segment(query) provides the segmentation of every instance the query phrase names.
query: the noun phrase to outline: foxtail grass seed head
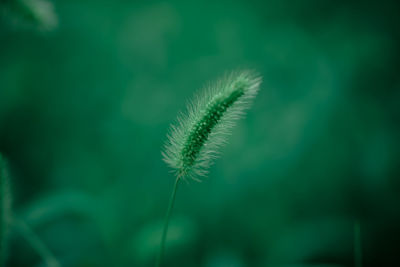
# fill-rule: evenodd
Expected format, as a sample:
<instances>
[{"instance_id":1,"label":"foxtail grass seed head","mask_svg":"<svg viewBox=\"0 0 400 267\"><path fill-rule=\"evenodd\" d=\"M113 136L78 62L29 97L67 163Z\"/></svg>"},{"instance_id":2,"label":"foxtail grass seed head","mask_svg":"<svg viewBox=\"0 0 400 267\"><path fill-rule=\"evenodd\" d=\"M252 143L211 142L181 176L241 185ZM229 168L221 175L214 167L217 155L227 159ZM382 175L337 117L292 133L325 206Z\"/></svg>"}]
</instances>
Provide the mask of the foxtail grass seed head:
<instances>
[{"instance_id":1,"label":"foxtail grass seed head","mask_svg":"<svg viewBox=\"0 0 400 267\"><path fill-rule=\"evenodd\" d=\"M204 176L213 160L218 154L218 148L225 143L227 136L237 120L244 115L245 110L249 108L253 98L257 95L262 78L251 71L243 71L241 72L235 72L225 77L206 89L202 95L195 97L195 100L189 103L187 109L187 113L179 116L176 124L171 126L170 130L163 154L164 160L175 172L178 177L190 177L198 181L198 176Z\"/></svg>"}]
</instances>

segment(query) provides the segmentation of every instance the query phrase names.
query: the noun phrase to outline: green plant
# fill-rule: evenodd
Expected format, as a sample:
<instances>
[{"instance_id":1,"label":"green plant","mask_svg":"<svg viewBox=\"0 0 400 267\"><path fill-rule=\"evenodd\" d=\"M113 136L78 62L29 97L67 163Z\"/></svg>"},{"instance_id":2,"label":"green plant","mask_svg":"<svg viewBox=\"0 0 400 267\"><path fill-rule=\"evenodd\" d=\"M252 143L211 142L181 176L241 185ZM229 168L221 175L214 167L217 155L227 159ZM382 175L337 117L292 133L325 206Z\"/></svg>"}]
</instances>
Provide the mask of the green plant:
<instances>
[{"instance_id":1,"label":"green plant","mask_svg":"<svg viewBox=\"0 0 400 267\"><path fill-rule=\"evenodd\" d=\"M48 267L57 267L61 266L50 250L47 247L34 232L24 221L19 219L14 216L11 207L11 196L10 183L7 163L3 156L0 153L0 266L3 266L6 258L8 233L11 231L17 231L31 246L43 260Z\"/></svg>"},{"instance_id":2,"label":"green plant","mask_svg":"<svg viewBox=\"0 0 400 267\"><path fill-rule=\"evenodd\" d=\"M212 163L212 161L218 154L218 148L225 143L225 137L230 134L230 129L235 125L235 121L243 115L245 110L249 108L252 100L257 94L262 79L251 71L243 71L241 72L235 72L219 81L208 89L201 95L196 97L194 101L190 102L187 108L187 114L181 114L178 118L176 125L172 125L163 154L164 160L170 167L174 169L176 178L168 207L161 240L160 250L156 262L156 266L160 266L164 251L169 221L174 204L177 190L180 180L187 178L191 178L198 181L200 177L207 174L207 170Z\"/></svg>"},{"instance_id":3,"label":"green plant","mask_svg":"<svg viewBox=\"0 0 400 267\"><path fill-rule=\"evenodd\" d=\"M9 180L6 163L4 159L0 153L0 266L3 266L5 260L7 249L7 240L9 229L11 217L11 199L9 185Z\"/></svg>"},{"instance_id":4,"label":"green plant","mask_svg":"<svg viewBox=\"0 0 400 267\"><path fill-rule=\"evenodd\" d=\"M4 0L0 2L0 8L1 14L5 16L8 21L17 26L21 27L25 27L32 28L42 31L48 31L52 30L56 28L58 23L58 19L56 14L54 10L53 4L49 1L45 0Z\"/></svg>"}]
</instances>

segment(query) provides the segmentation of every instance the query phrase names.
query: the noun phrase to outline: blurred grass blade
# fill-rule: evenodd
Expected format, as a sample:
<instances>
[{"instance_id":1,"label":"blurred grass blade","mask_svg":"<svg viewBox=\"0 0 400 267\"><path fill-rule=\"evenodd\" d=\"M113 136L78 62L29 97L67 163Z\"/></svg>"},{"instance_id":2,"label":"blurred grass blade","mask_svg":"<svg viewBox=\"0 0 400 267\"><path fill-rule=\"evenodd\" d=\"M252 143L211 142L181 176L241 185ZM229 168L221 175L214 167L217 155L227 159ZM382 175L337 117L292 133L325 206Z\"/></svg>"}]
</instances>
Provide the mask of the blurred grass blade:
<instances>
[{"instance_id":1,"label":"blurred grass blade","mask_svg":"<svg viewBox=\"0 0 400 267\"><path fill-rule=\"evenodd\" d=\"M6 163L4 159L0 153L0 266L3 266L5 260L7 255L7 240L9 229L9 224L11 216L11 196L9 184L9 178Z\"/></svg>"},{"instance_id":2,"label":"blurred grass blade","mask_svg":"<svg viewBox=\"0 0 400 267\"><path fill-rule=\"evenodd\" d=\"M21 220L17 219L14 218L12 222L13 227L19 232L21 236L23 236L26 240L31 246L39 255L43 260L48 267L61 267L60 263L58 261L52 253L42 241L33 231L26 223Z\"/></svg>"},{"instance_id":3,"label":"blurred grass blade","mask_svg":"<svg viewBox=\"0 0 400 267\"><path fill-rule=\"evenodd\" d=\"M96 210L96 199L85 193L77 191L69 191L65 190L43 196L44 197L39 198L28 205L23 210L18 213L19 217L34 228L40 225L53 222L63 218L63 216L74 215L85 218L94 218Z\"/></svg>"}]
</instances>

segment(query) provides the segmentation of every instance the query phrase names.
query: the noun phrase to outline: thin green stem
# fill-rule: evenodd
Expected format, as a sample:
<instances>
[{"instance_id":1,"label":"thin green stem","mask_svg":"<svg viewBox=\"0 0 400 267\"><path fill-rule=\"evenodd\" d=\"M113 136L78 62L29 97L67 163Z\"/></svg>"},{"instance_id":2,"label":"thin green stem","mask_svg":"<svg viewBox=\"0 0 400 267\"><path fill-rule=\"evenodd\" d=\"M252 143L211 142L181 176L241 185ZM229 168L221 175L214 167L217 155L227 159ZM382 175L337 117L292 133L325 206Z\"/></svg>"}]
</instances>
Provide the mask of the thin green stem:
<instances>
[{"instance_id":1,"label":"thin green stem","mask_svg":"<svg viewBox=\"0 0 400 267\"><path fill-rule=\"evenodd\" d=\"M165 243L167 235L170 218L174 205L178 186L180 179L179 175L175 181L172 193L170 199L167 211L162 234L160 248L159 253L157 257L156 263L156 267L162 266L161 265L162 258L165 250Z\"/></svg>"},{"instance_id":2,"label":"thin green stem","mask_svg":"<svg viewBox=\"0 0 400 267\"><path fill-rule=\"evenodd\" d=\"M44 261L47 266L50 267L60 267L61 265L52 253L47 247L33 231L26 223L21 220L15 219L16 218L12 219L12 224L20 233L30 244L36 251Z\"/></svg>"},{"instance_id":3,"label":"thin green stem","mask_svg":"<svg viewBox=\"0 0 400 267\"><path fill-rule=\"evenodd\" d=\"M357 219L354 224L354 261L355 267L362 267L362 254L361 235L361 228L360 223Z\"/></svg>"}]
</instances>

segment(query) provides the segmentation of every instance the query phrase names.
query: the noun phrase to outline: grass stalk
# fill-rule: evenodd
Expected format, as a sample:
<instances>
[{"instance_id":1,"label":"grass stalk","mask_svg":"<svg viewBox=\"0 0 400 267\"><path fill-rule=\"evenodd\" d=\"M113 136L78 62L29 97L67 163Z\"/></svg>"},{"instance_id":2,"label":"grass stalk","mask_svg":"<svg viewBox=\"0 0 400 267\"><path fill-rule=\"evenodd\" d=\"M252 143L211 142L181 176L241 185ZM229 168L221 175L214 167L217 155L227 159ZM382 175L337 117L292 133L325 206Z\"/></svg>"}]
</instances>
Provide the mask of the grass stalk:
<instances>
[{"instance_id":1,"label":"grass stalk","mask_svg":"<svg viewBox=\"0 0 400 267\"><path fill-rule=\"evenodd\" d=\"M177 188L180 181L180 177L177 177L175 181L173 189L168 206L168 207L164 223L160 247L156 262L156 267L160 267L161 266L161 262L164 254L167 235L169 224L170 218L174 205L176 197Z\"/></svg>"}]
</instances>

